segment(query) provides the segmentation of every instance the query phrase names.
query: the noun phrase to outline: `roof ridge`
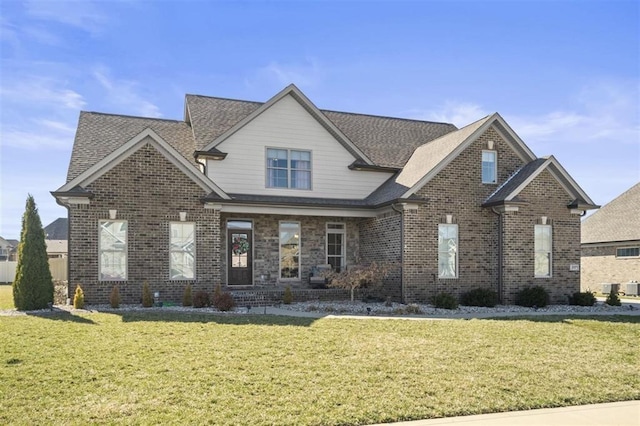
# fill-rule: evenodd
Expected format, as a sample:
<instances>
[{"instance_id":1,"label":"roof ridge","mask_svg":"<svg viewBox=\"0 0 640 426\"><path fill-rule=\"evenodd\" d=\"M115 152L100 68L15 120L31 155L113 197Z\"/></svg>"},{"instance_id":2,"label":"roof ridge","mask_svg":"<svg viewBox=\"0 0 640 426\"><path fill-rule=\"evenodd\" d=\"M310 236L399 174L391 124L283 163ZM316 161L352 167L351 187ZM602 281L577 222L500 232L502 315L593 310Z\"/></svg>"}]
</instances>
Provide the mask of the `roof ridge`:
<instances>
[{"instance_id":1,"label":"roof ridge","mask_svg":"<svg viewBox=\"0 0 640 426\"><path fill-rule=\"evenodd\" d=\"M248 100L242 99L238 99L225 97L211 96L186 93L184 98L191 97L195 97L213 99L232 101L248 103L257 104L263 104L267 102L255 101Z\"/></svg>"},{"instance_id":2,"label":"roof ridge","mask_svg":"<svg viewBox=\"0 0 640 426\"><path fill-rule=\"evenodd\" d=\"M87 114L107 116L127 118L131 118L148 120L163 121L168 121L187 124L184 120L170 119L168 118L150 117L139 116L123 114L111 113L106 113L102 112L92 111L81 110L79 114Z\"/></svg>"}]
</instances>

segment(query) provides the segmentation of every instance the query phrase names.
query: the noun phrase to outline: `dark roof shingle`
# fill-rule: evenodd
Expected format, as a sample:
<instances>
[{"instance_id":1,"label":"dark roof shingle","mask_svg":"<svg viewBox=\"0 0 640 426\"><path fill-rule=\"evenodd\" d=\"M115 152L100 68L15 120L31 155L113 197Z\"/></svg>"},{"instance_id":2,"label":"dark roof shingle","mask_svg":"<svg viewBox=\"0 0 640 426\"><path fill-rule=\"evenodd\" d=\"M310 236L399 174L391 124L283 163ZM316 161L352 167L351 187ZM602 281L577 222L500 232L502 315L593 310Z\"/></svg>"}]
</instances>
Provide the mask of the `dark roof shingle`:
<instances>
[{"instance_id":1,"label":"dark roof shingle","mask_svg":"<svg viewBox=\"0 0 640 426\"><path fill-rule=\"evenodd\" d=\"M615 242L620 241L631 241L640 240L640 182L632 187L583 221L581 227L581 243Z\"/></svg>"}]
</instances>

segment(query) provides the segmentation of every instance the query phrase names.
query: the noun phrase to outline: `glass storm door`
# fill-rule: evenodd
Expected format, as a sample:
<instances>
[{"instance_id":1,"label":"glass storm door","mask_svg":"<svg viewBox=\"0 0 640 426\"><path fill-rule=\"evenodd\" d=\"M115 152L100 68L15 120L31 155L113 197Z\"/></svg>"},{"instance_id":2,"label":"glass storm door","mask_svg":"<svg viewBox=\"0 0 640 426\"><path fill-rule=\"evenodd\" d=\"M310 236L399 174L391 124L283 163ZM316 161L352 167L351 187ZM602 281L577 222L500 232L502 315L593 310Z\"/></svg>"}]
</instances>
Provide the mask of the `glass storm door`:
<instances>
[{"instance_id":1,"label":"glass storm door","mask_svg":"<svg viewBox=\"0 0 640 426\"><path fill-rule=\"evenodd\" d=\"M251 227L251 222L229 222L227 231L228 259L228 285L253 285L252 244L252 229L236 229L236 226L244 226Z\"/></svg>"}]
</instances>

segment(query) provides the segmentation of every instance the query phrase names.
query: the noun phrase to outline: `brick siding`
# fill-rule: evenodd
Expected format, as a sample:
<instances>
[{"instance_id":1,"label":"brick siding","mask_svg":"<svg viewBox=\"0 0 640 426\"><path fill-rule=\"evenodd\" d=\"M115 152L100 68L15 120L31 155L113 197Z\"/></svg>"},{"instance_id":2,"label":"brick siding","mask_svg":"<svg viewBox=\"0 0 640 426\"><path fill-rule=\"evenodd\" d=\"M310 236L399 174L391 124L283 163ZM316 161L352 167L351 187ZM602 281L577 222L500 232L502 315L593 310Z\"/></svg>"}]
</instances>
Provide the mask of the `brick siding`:
<instances>
[{"instance_id":1,"label":"brick siding","mask_svg":"<svg viewBox=\"0 0 640 426\"><path fill-rule=\"evenodd\" d=\"M620 291L626 291L626 283L634 280L640 282L640 258L636 257L622 258L616 258L616 249L626 247L636 247L640 246L640 241L627 242L616 245L586 245L582 246L581 255L581 287L582 291L593 291L602 292L602 283L620 283Z\"/></svg>"}]
</instances>

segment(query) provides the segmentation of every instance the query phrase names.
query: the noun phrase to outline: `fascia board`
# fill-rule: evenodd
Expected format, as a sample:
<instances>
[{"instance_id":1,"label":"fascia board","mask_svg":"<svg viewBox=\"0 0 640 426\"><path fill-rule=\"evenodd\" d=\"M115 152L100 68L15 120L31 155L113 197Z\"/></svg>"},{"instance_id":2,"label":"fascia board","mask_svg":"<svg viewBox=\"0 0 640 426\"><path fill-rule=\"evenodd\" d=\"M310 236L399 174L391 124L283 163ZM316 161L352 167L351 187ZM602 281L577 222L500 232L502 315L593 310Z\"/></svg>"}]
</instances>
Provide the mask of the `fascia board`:
<instances>
[{"instance_id":1,"label":"fascia board","mask_svg":"<svg viewBox=\"0 0 640 426\"><path fill-rule=\"evenodd\" d=\"M490 118L470 135L465 141L461 143L439 163L427 173L422 178L399 198L408 198L420 189L449 164L462 152L470 145L491 126L497 113L494 113Z\"/></svg>"},{"instance_id":2,"label":"fascia board","mask_svg":"<svg viewBox=\"0 0 640 426\"><path fill-rule=\"evenodd\" d=\"M337 138L347 149L357 159L358 156L368 164L373 165L373 162L359 149L329 120L320 111L295 85L291 84L270 99L250 114L244 118L213 141L206 145L202 150L206 151L217 146L241 129L286 96L290 95L300 103L302 107L310 113L320 124Z\"/></svg>"},{"instance_id":3,"label":"fascia board","mask_svg":"<svg viewBox=\"0 0 640 426\"><path fill-rule=\"evenodd\" d=\"M569 174L566 170L557 160L552 154L549 158L554 167L560 175L561 175L562 179L558 179L558 177L554 175L555 178L567 189L564 184L563 180L569 184L575 193L579 194L582 198L585 201L592 205L596 205L586 193ZM567 191L573 195L573 193L569 190ZM552 170L552 174L554 174Z\"/></svg>"},{"instance_id":4,"label":"fascia board","mask_svg":"<svg viewBox=\"0 0 640 426\"><path fill-rule=\"evenodd\" d=\"M550 163L550 159L548 159L539 167L525 180L507 196L505 198L506 201L510 201L516 196L536 178L541 172L547 168Z\"/></svg>"},{"instance_id":5,"label":"fascia board","mask_svg":"<svg viewBox=\"0 0 640 426\"><path fill-rule=\"evenodd\" d=\"M230 199L227 194L207 177L196 171L194 167L187 160L150 128L147 128L105 157L93 166L78 176L61 187L57 192L63 192L68 191L77 186L84 187L100 177L134 153L147 142L144 140L149 137L154 147L173 164L189 177L204 190L213 191L225 199Z\"/></svg>"},{"instance_id":6,"label":"fascia board","mask_svg":"<svg viewBox=\"0 0 640 426\"><path fill-rule=\"evenodd\" d=\"M380 213L375 209L359 209L337 208L294 207L286 205L264 205L233 203L225 203L223 201L212 203L206 203L205 208L218 208L222 212L228 213L261 214L289 215L312 216L349 217L356 217L369 218L376 217Z\"/></svg>"},{"instance_id":7,"label":"fascia board","mask_svg":"<svg viewBox=\"0 0 640 426\"><path fill-rule=\"evenodd\" d=\"M535 160L537 157L517 134L500 115L499 113L494 113L495 119L492 123L494 128L508 143L511 142L512 146L524 162L529 162ZM502 131L500 127L496 126L496 122L506 131Z\"/></svg>"}]
</instances>

